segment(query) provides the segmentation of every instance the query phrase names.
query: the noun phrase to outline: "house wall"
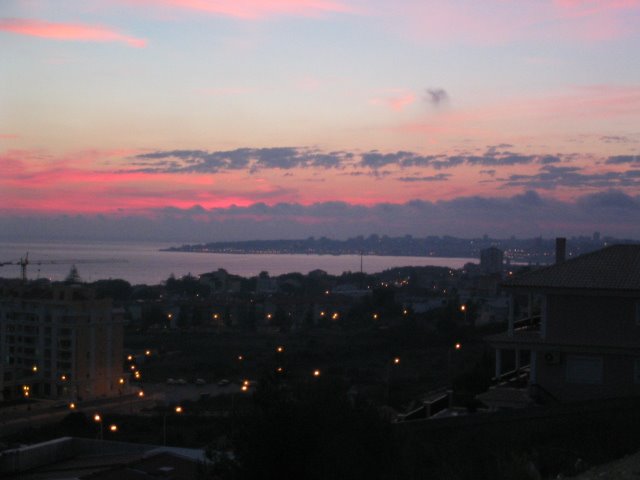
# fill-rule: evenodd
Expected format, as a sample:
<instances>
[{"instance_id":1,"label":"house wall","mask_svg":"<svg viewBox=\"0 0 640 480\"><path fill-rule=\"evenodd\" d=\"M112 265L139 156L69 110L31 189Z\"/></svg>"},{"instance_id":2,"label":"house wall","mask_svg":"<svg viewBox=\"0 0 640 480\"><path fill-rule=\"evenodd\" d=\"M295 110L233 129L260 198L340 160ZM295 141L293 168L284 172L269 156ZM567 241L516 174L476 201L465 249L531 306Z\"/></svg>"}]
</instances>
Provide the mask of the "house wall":
<instances>
[{"instance_id":1,"label":"house wall","mask_svg":"<svg viewBox=\"0 0 640 480\"><path fill-rule=\"evenodd\" d=\"M588 296L547 295L547 318L546 341L553 343L561 343L575 345L596 346L635 347L640 345L640 325L636 325L635 312L637 299L621 297Z\"/></svg>"},{"instance_id":2,"label":"house wall","mask_svg":"<svg viewBox=\"0 0 640 480\"><path fill-rule=\"evenodd\" d=\"M640 383L636 383L637 373L635 363L637 357L626 355L582 355L580 356L597 357L602 359L602 376L601 383L592 384L571 382L568 378L567 372L569 356L573 355L565 352L557 352L557 356L552 363L545 360L543 355L539 355L540 360L537 365L537 383L554 396L558 401L565 402L592 399L613 398L640 395Z\"/></svg>"}]
</instances>

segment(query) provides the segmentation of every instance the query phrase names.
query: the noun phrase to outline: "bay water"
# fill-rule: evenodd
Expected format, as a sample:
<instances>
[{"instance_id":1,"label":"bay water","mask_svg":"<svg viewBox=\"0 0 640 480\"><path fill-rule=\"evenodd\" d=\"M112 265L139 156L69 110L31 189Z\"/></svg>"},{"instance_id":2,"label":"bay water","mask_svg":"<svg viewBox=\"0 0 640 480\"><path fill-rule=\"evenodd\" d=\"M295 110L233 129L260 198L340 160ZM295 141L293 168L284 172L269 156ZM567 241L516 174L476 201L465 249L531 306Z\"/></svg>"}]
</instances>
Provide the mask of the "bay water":
<instances>
[{"instance_id":1,"label":"bay water","mask_svg":"<svg viewBox=\"0 0 640 480\"><path fill-rule=\"evenodd\" d=\"M28 254L27 279L47 278L53 280L64 280L74 263L82 280L91 282L102 279L123 279L133 284L158 284L164 281L172 274L178 277L189 274L197 275L223 268L230 273L247 277L258 275L263 270L274 276L291 272L307 273L318 268L332 275L338 275L346 271L360 271L360 255L260 254L239 254L168 252L160 250L175 245L156 242L52 242L44 243L12 242L0 242L0 263L13 262L0 267L0 278L20 278L20 266L15 264ZM384 256L366 255L362 258L363 272L376 273L390 268L408 266L440 266L459 269L467 262L479 263L477 259L462 258Z\"/></svg>"}]
</instances>

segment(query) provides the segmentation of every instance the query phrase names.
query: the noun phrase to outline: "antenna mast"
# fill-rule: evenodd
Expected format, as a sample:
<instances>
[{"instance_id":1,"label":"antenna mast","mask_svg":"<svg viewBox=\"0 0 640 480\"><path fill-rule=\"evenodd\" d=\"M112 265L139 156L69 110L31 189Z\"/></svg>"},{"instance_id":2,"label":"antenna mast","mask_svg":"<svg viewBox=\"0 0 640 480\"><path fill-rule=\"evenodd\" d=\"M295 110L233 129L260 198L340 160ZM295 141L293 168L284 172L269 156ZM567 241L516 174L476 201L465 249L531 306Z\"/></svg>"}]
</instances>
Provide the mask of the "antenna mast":
<instances>
[{"instance_id":1,"label":"antenna mast","mask_svg":"<svg viewBox=\"0 0 640 480\"><path fill-rule=\"evenodd\" d=\"M21 278L23 282L27 282L27 266L29 263L28 256L28 252L27 252L24 258L20 258L19 264L21 268Z\"/></svg>"}]
</instances>

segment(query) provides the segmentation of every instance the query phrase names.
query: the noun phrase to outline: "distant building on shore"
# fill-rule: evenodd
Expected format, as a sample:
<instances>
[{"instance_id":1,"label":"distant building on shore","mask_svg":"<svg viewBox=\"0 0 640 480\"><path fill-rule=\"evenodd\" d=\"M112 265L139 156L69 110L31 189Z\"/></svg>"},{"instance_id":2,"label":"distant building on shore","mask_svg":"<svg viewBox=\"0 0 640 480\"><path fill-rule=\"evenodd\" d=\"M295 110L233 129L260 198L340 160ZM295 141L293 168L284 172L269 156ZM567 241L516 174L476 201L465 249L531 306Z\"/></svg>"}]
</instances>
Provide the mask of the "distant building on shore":
<instances>
[{"instance_id":1,"label":"distant building on shore","mask_svg":"<svg viewBox=\"0 0 640 480\"><path fill-rule=\"evenodd\" d=\"M496 247L490 247L480 251L480 268L483 274L487 275L502 274L504 257L504 252Z\"/></svg>"},{"instance_id":2,"label":"distant building on shore","mask_svg":"<svg viewBox=\"0 0 640 480\"><path fill-rule=\"evenodd\" d=\"M123 322L113 311L111 299L95 299L95 291L80 285L10 282L0 286L0 392L0 399L4 400L29 397L56 398L74 400L116 395L123 388L120 383L123 373Z\"/></svg>"}]
</instances>

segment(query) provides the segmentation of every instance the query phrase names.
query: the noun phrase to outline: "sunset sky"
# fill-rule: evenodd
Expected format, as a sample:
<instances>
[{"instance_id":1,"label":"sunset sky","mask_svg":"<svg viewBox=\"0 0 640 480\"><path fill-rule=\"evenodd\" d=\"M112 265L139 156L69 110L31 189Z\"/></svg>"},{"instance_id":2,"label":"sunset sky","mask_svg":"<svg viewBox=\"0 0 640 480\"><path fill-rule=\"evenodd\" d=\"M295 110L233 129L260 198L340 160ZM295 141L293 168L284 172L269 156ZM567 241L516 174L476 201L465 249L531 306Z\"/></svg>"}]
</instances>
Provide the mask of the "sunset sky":
<instances>
[{"instance_id":1,"label":"sunset sky","mask_svg":"<svg viewBox=\"0 0 640 480\"><path fill-rule=\"evenodd\" d=\"M2 0L0 12L0 239L27 240L32 238L155 239L189 241L320 236L343 238L357 234L493 236L612 235L640 240L640 0Z\"/></svg>"}]
</instances>

